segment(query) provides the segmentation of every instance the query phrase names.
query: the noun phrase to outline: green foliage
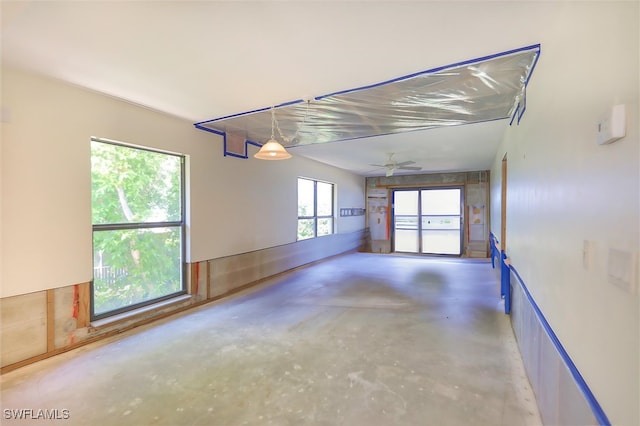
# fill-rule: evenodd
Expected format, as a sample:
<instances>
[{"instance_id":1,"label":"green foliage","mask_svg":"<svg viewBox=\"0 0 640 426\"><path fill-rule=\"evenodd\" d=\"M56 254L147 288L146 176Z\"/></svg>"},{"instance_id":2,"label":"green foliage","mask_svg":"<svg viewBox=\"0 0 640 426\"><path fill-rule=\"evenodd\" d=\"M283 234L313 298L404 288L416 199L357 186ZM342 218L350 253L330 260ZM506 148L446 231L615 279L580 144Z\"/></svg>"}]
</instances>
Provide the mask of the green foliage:
<instances>
[{"instance_id":1,"label":"green foliage","mask_svg":"<svg viewBox=\"0 0 640 426\"><path fill-rule=\"evenodd\" d=\"M321 236L328 235L333 233L333 220L329 218L318 218L318 225L317 236Z\"/></svg>"},{"instance_id":2,"label":"green foliage","mask_svg":"<svg viewBox=\"0 0 640 426\"><path fill-rule=\"evenodd\" d=\"M301 240L315 237L314 226L314 219L299 219L298 222L297 239Z\"/></svg>"},{"instance_id":3,"label":"green foliage","mask_svg":"<svg viewBox=\"0 0 640 426\"><path fill-rule=\"evenodd\" d=\"M333 184L318 182L302 178L298 178L298 222L297 239L302 240L327 235L333 233L333 219L319 216L330 216L333 211ZM317 191L314 189L317 184ZM316 203L318 207L316 210Z\"/></svg>"},{"instance_id":4,"label":"green foliage","mask_svg":"<svg viewBox=\"0 0 640 426\"><path fill-rule=\"evenodd\" d=\"M149 227L132 229L98 229L94 231L94 313L99 314L177 292L182 288L181 279L182 230L180 225L174 223L182 221L181 194L181 157L93 141L92 146L92 216L94 225L121 224L150 224ZM173 226L159 224L174 221Z\"/></svg>"},{"instance_id":5,"label":"green foliage","mask_svg":"<svg viewBox=\"0 0 640 426\"><path fill-rule=\"evenodd\" d=\"M94 224L123 223L128 222L181 221L181 175L180 171L181 157L111 144L92 141L92 216Z\"/></svg>"}]
</instances>

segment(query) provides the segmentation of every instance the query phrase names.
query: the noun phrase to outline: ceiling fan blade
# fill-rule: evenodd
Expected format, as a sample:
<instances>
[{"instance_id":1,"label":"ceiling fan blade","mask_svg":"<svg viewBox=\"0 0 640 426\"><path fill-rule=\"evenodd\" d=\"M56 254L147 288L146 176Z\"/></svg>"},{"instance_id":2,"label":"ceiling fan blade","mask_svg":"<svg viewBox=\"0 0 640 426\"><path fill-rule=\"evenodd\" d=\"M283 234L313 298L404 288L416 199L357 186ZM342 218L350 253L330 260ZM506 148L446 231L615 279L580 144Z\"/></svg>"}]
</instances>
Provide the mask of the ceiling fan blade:
<instances>
[{"instance_id":1,"label":"ceiling fan blade","mask_svg":"<svg viewBox=\"0 0 640 426\"><path fill-rule=\"evenodd\" d=\"M369 164L374 167L386 168L385 175L389 177L393 176L395 170L421 170L423 167L413 166L408 166L416 163L414 161L410 161L396 162L392 159L393 153L388 153L388 161L385 165L375 164Z\"/></svg>"}]
</instances>

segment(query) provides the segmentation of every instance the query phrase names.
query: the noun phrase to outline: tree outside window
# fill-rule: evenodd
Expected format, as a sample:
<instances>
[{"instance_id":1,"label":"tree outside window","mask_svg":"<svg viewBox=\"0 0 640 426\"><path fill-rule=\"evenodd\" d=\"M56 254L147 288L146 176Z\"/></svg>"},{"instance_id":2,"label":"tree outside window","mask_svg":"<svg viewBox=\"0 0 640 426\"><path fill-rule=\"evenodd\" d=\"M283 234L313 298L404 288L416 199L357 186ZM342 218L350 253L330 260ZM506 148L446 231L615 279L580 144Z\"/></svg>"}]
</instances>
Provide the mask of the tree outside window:
<instances>
[{"instance_id":1,"label":"tree outside window","mask_svg":"<svg viewBox=\"0 0 640 426\"><path fill-rule=\"evenodd\" d=\"M298 231L297 236L299 240L332 234L334 229L334 220L333 216L334 204L334 184L303 178L298 178Z\"/></svg>"},{"instance_id":2,"label":"tree outside window","mask_svg":"<svg viewBox=\"0 0 640 426\"><path fill-rule=\"evenodd\" d=\"M92 288L92 318L99 318L147 304L184 292L183 275L183 168L184 158L180 156L126 146L101 140L94 139L91 143L92 209L94 266L94 278Z\"/></svg>"}]
</instances>

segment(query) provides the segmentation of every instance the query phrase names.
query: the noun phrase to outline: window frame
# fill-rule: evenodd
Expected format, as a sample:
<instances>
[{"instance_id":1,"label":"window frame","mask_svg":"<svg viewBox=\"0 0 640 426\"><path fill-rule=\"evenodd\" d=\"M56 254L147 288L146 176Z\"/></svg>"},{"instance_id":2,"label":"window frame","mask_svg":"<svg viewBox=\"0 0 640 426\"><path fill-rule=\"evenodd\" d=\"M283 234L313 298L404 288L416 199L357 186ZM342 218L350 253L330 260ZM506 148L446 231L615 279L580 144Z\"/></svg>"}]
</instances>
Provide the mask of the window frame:
<instances>
[{"instance_id":1,"label":"window frame","mask_svg":"<svg viewBox=\"0 0 640 426\"><path fill-rule=\"evenodd\" d=\"M304 180L313 182L313 215L298 216L296 225L297 223L298 226L301 220L313 220L313 236L306 238L301 238L299 233L297 230L297 241L306 240L325 236L335 234L336 219L335 208L336 203L335 200L336 193L335 184L330 182L309 178L299 176L297 179L298 188L299 188L300 180ZM318 183L326 184L331 186L331 215L318 215ZM318 222L323 219L331 219L331 233L318 236ZM300 202L298 197L297 206L299 210Z\"/></svg>"},{"instance_id":2,"label":"window frame","mask_svg":"<svg viewBox=\"0 0 640 426\"><path fill-rule=\"evenodd\" d=\"M186 155L121 142L102 138L92 137L89 141L113 145L121 147L171 156L178 158L180 163L180 220L161 222L133 222L94 224L92 218L92 258L95 259L95 249L93 245L95 232L140 229L138 230L161 228L178 228L180 232L180 264L179 268L180 280L180 289L171 293L97 314L95 312L95 294L94 290L95 270L95 262L93 266L93 273L90 285L90 320L94 321L110 317L164 301L187 293L186 272L186 221L185 217L186 209ZM93 215L93 206L91 210Z\"/></svg>"}]
</instances>

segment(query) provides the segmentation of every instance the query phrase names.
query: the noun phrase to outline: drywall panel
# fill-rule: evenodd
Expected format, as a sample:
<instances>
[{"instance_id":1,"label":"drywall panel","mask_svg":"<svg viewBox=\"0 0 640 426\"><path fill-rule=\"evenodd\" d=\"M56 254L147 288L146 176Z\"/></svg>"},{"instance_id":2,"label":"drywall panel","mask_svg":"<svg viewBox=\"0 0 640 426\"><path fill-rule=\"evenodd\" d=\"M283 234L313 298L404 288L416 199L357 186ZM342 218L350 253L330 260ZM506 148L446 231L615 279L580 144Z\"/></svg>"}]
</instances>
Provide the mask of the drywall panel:
<instances>
[{"instance_id":1,"label":"drywall panel","mask_svg":"<svg viewBox=\"0 0 640 426\"><path fill-rule=\"evenodd\" d=\"M2 80L2 106L11 112L11 122L3 126L2 163L3 191L2 216L2 241L4 258L2 297L90 281L92 277L90 182L90 138L94 136L186 154L192 156L191 169L199 175L191 190L206 191L203 180L215 178L205 158L212 157L217 144L197 132L188 122L73 86L3 67ZM210 217L214 207L206 203L204 198L191 193L192 210L198 212L197 219L202 215ZM204 222L192 236L192 241L200 237L211 237L211 227ZM23 275L28 269L29 277Z\"/></svg>"},{"instance_id":2,"label":"drywall panel","mask_svg":"<svg viewBox=\"0 0 640 426\"><path fill-rule=\"evenodd\" d=\"M506 231L508 236L507 253L529 288L533 297L613 424L639 424L640 376L640 325L637 275L629 274L627 290L612 283L609 257L623 253L626 260L612 265L629 264L631 270L637 270L640 244L639 90L639 2L545 2L546 13L534 13L529 16L540 28L541 57L528 88L526 112L521 122L507 130L491 171L491 230L500 236L500 211L501 161L506 153L508 160ZM617 104L625 104L627 109L626 136L611 145L597 145L596 138L598 120L603 111Z\"/></svg>"},{"instance_id":3,"label":"drywall panel","mask_svg":"<svg viewBox=\"0 0 640 426\"><path fill-rule=\"evenodd\" d=\"M90 190L90 137L98 137L187 155L187 246L186 261L191 263L294 242L297 230L297 176L305 176L336 183L338 205L345 203L352 207L364 207L364 178L299 156L282 163L250 159L246 160L223 156L221 137L194 129L191 122L84 89L9 68L2 67L2 106L11 112L11 122L2 127L2 236L3 258L1 297L72 285L92 280L92 254ZM364 217L356 218L337 218L337 232L351 232L364 228ZM28 280L23 274L29 270Z\"/></svg>"},{"instance_id":4,"label":"drywall panel","mask_svg":"<svg viewBox=\"0 0 640 426\"><path fill-rule=\"evenodd\" d=\"M76 310L78 299L77 287L74 285L55 289L54 292L53 316L54 320L53 336L54 340L54 348L49 348L51 349L64 347L74 342L74 332L78 327Z\"/></svg>"},{"instance_id":5,"label":"drywall panel","mask_svg":"<svg viewBox=\"0 0 640 426\"><path fill-rule=\"evenodd\" d=\"M336 192L334 214L337 215L339 206L359 207L364 209L364 178L324 164L295 155L295 150L292 150L293 158L285 161L265 161L252 158L258 148L249 146L249 159L226 157L218 165L218 172L221 177L208 183L209 191L207 195L216 205L214 214L208 218L217 238L208 240L208 259L215 258L267 248L295 242L297 238L297 177L304 177L334 183ZM336 233L348 233L365 228L364 215L355 217L336 217Z\"/></svg>"},{"instance_id":6,"label":"drywall panel","mask_svg":"<svg viewBox=\"0 0 640 426\"><path fill-rule=\"evenodd\" d=\"M46 291L0 299L0 328L1 366L5 366L24 359L42 354L47 351L47 300Z\"/></svg>"},{"instance_id":7,"label":"drywall panel","mask_svg":"<svg viewBox=\"0 0 640 426\"><path fill-rule=\"evenodd\" d=\"M207 260L203 262L191 263L187 269L187 281L190 286L188 290L189 294L193 297L194 302L199 302L207 299L208 290L207 288L208 284L209 264Z\"/></svg>"},{"instance_id":8,"label":"drywall panel","mask_svg":"<svg viewBox=\"0 0 640 426\"><path fill-rule=\"evenodd\" d=\"M211 260L209 270L210 276L209 283L210 287L209 292L211 297L219 296L256 281L324 258L360 248L364 246L364 230L350 233L335 234L301 241L293 243Z\"/></svg>"}]
</instances>

